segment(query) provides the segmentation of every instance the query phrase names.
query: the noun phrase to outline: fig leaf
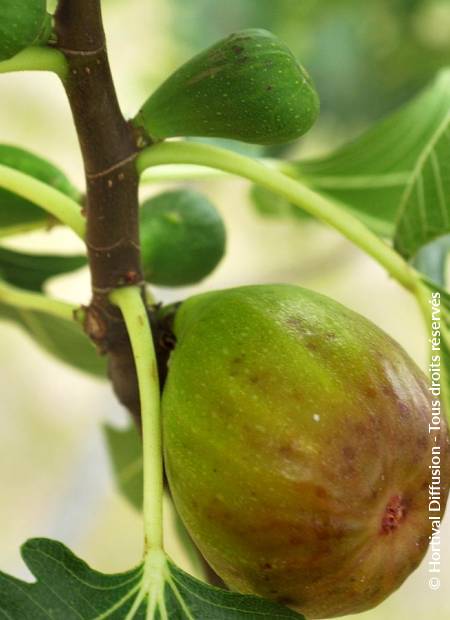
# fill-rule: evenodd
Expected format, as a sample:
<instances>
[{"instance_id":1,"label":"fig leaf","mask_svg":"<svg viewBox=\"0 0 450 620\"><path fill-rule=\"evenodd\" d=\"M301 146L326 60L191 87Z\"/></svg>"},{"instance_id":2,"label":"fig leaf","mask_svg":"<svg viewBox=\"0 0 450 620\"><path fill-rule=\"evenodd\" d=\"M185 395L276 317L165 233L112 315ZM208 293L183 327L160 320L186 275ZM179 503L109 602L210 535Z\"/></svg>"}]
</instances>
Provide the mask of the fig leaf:
<instances>
[{"instance_id":1,"label":"fig leaf","mask_svg":"<svg viewBox=\"0 0 450 620\"><path fill-rule=\"evenodd\" d=\"M134 120L135 125L144 127L153 141L179 136L217 137L264 145L280 144L293 141L308 131L316 119L319 108L319 99L311 80L305 69L298 63L286 45L266 30L249 29L232 34L194 57L171 75L146 101Z\"/></svg>"},{"instance_id":2,"label":"fig leaf","mask_svg":"<svg viewBox=\"0 0 450 620\"><path fill-rule=\"evenodd\" d=\"M70 256L32 254L14 251L0 246L0 278L16 286L30 290L37 291L42 290L43 285L49 278L79 269L87 264L87 258L83 255L76 255Z\"/></svg>"},{"instance_id":3,"label":"fig leaf","mask_svg":"<svg viewBox=\"0 0 450 620\"><path fill-rule=\"evenodd\" d=\"M263 217L277 219L284 219L291 218L299 220L304 220L310 218L309 214L292 204L286 199L261 186L253 185L250 191L250 198L256 211Z\"/></svg>"},{"instance_id":4,"label":"fig leaf","mask_svg":"<svg viewBox=\"0 0 450 620\"><path fill-rule=\"evenodd\" d=\"M0 319L14 322L30 336L44 350L62 362L76 369L100 378L106 377L106 364L105 359L97 354L95 348L78 323L35 311L30 311L0 304Z\"/></svg>"},{"instance_id":5,"label":"fig leaf","mask_svg":"<svg viewBox=\"0 0 450 620\"><path fill-rule=\"evenodd\" d=\"M412 100L388 116L355 139L323 157L295 162L291 172L304 183L329 196L352 212L375 232L394 241L397 250L405 257L410 258L416 255L420 248L436 238L450 232L450 159L448 155L450 146L450 67L439 72L435 80Z\"/></svg>"},{"instance_id":6,"label":"fig leaf","mask_svg":"<svg viewBox=\"0 0 450 620\"><path fill-rule=\"evenodd\" d=\"M67 620L88 620L103 619L120 620L131 617L135 620L156 620L162 618L175 618L179 620L246 620L257 617L262 620L302 620L303 617L283 607L253 596L239 595L204 584L183 571L161 553L157 567L153 574L156 584L153 596L144 590L147 580L143 578L144 564L129 571L118 574L103 574L92 569L61 543L47 539L31 539L24 544L21 551L23 558L37 581L30 583L0 572L0 608L5 616L11 620L21 620L28 618L35 620L45 620L50 617Z\"/></svg>"},{"instance_id":7,"label":"fig leaf","mask_svg":"<svg viewBox=\"0 0 450 620\"><path fill-rule=\"evenodd\" d=\"M136 510L141 511L143 495L142 491L143 487L143 473L142 440L135 425L125 429L118 429L108 425L104 425L103 428L104 435L113 471L115 481L120 492Z\"/></svg>"}]
</instances>

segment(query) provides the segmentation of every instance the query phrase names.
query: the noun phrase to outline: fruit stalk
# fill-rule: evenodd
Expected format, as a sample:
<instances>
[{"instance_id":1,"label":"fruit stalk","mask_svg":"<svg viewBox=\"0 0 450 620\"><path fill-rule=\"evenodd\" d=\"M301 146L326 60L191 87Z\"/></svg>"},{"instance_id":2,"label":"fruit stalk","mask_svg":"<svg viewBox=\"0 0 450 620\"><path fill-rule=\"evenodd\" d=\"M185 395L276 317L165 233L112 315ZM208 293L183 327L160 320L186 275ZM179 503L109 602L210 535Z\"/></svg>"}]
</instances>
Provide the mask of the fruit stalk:
<instances>
[{"instance_id":1,"label":"fruit stalk","mask_svg":"<svg viewBox=\"0 0 450 620\"><path fill-rule=\"evenodd\" d=\"M100 0L60 0L55 16L58 49L65 55L68 65L67 77L63 81L72 111L83 159L86 178L86 208L87 224L86 239L92 283L92 301L86 313L85 329L100 351L108 355L109 372L116 394L135 416L139 417L139 400L136 379L136 373L129 340L121 314L109 301L110 292L123 284L142 284L138 223L138 177L134 161L137 150L135 134L121 113L110 70L107 54L101 14Z\"/></svg>"},{"instance_id":2,"label":"fruit stalk","mask_svg":"<svg viewBox=\"0 0 450 620\"><path fill-rule=\"evenodd\" d=\"M145 547L146 552L162 549L163 545L162 507L163 503L163 474L159 386L157 364L150 326L145 305L139 287L123 287L114 291L110 296L110 300L119 307L123 315L130 339L137 371L140 399L143 442L143 474L144 478L143 493L143 504Z\"/></svg>"}]
</instances>

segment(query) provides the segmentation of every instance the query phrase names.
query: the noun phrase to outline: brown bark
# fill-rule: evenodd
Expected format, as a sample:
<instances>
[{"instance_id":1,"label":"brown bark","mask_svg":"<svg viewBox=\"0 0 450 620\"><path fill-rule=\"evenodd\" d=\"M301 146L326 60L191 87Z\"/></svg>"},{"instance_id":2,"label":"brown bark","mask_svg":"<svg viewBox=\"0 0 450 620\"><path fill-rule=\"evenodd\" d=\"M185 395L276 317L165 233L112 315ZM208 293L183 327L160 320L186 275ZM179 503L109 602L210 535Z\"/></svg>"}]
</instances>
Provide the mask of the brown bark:
<instances>
[{"instance_id":1,"label":"brown bark","mask_svg":"<svg viewBox=\"0 0 450 620\"><path fill-rule=\"evenodd\" d=\"M69 66L69 74L64 84L71 108L83 158L86 180L87 245L92 284L92 301L86 313L86 330L101 352L108 355L109 373L116 393L121 401L135 416L139 417L139 401L135 369L128 337L119 311L108 300L109 293L121 284L143 284L140 257L138 214L138 176L134 161L138 148L136 135L121 113L109 66L99 0L60 0L55 17L57 46L66 56Z\"/></svg>"}]
</instances>

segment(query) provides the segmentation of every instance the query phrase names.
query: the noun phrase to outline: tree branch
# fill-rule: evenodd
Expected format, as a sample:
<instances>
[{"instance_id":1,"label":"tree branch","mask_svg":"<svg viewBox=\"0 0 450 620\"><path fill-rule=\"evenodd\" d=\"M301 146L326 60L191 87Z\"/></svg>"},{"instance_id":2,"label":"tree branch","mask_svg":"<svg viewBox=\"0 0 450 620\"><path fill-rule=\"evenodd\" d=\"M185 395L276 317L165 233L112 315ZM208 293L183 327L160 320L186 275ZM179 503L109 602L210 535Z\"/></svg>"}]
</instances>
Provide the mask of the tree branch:
<instances>
[{"instance_id":1,"label":"tree branch","mask_svg":"<svg viewBox=\"0 0 450 620\"><path fill-rule=\"evenodd\" d=\"M93 298L86 314L86 331L102 352L108 355L110 375L117 396L135 415L139 416L139 401L135 367L127 334L120 311L109 303L108 295L113 289L125 284L141 284L143 280L140 262L138 215L138 177L134 161L137 151L136 135L121 113L109 66L101 14L100 0L60 0L55 17L58 49L65 55L69 67L67 76L63 81L70 104L83 157L86 179L86 206L87 228L86 238L92 282Z\"/></svg>"}]
</instances>

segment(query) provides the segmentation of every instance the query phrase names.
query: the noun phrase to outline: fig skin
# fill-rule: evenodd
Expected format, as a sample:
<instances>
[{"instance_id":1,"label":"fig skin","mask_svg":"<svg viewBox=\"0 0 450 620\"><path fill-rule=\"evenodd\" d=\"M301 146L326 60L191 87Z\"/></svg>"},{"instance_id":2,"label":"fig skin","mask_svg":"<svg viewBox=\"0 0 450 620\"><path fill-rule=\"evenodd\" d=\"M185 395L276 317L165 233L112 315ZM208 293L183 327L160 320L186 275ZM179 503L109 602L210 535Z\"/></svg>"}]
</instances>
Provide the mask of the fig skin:
<instances>
[{"instance_id":1,"label":"fig skin","mask_svg":"<svg viewBox=\"0 0 450 620\"><path fill-rule=\"evenodd\" d=\"M264 145L273 145L291 142L306 133L316 121L319 111L319 98L310 76L303 66L299 64L287 46L270 32L260 29L249 29L233 33L193 57L172 74L146 101L132 122L136 127L145 129L153 142L173 137L188 136L223 138Z\"/></svg>"},{"instance_id":2,"label":"fig skin","mask_svg":"<svg viewBox=\"0 0 450 620\"><path fill-rule=\"evenodd\" d=\"M427 505L432 446L441 446L441 505L443 513L448 494L450 474L450 452L448 432L443 419L441 434L430 436L431 402L426 377L398 344L368 320L322 295L290 285L265 285L238 288L196 296L182 303L173 326L178 341L171 357L162 402L164 444L166 471L176 507L193 539L212 567L231 589L279 601L311 618L328 618L369 610L395 591L422 560L432 534Z\"/></svg>"},{"instance_id":3,"label":"fig skin","mask_svg":"<svg viewBox=\"0 0 450 620\"><path fill-rule=\"evenodd\" d=\"M226 244L226 233L224 223L219 213L206 196L190 189L180 189L161 193L146 200L140 210L140 235L142 263L145 279L149 282L162 286L184 286L197 283L209 275L217 266L224 255Z\"/></svg>"}]
</instances>

